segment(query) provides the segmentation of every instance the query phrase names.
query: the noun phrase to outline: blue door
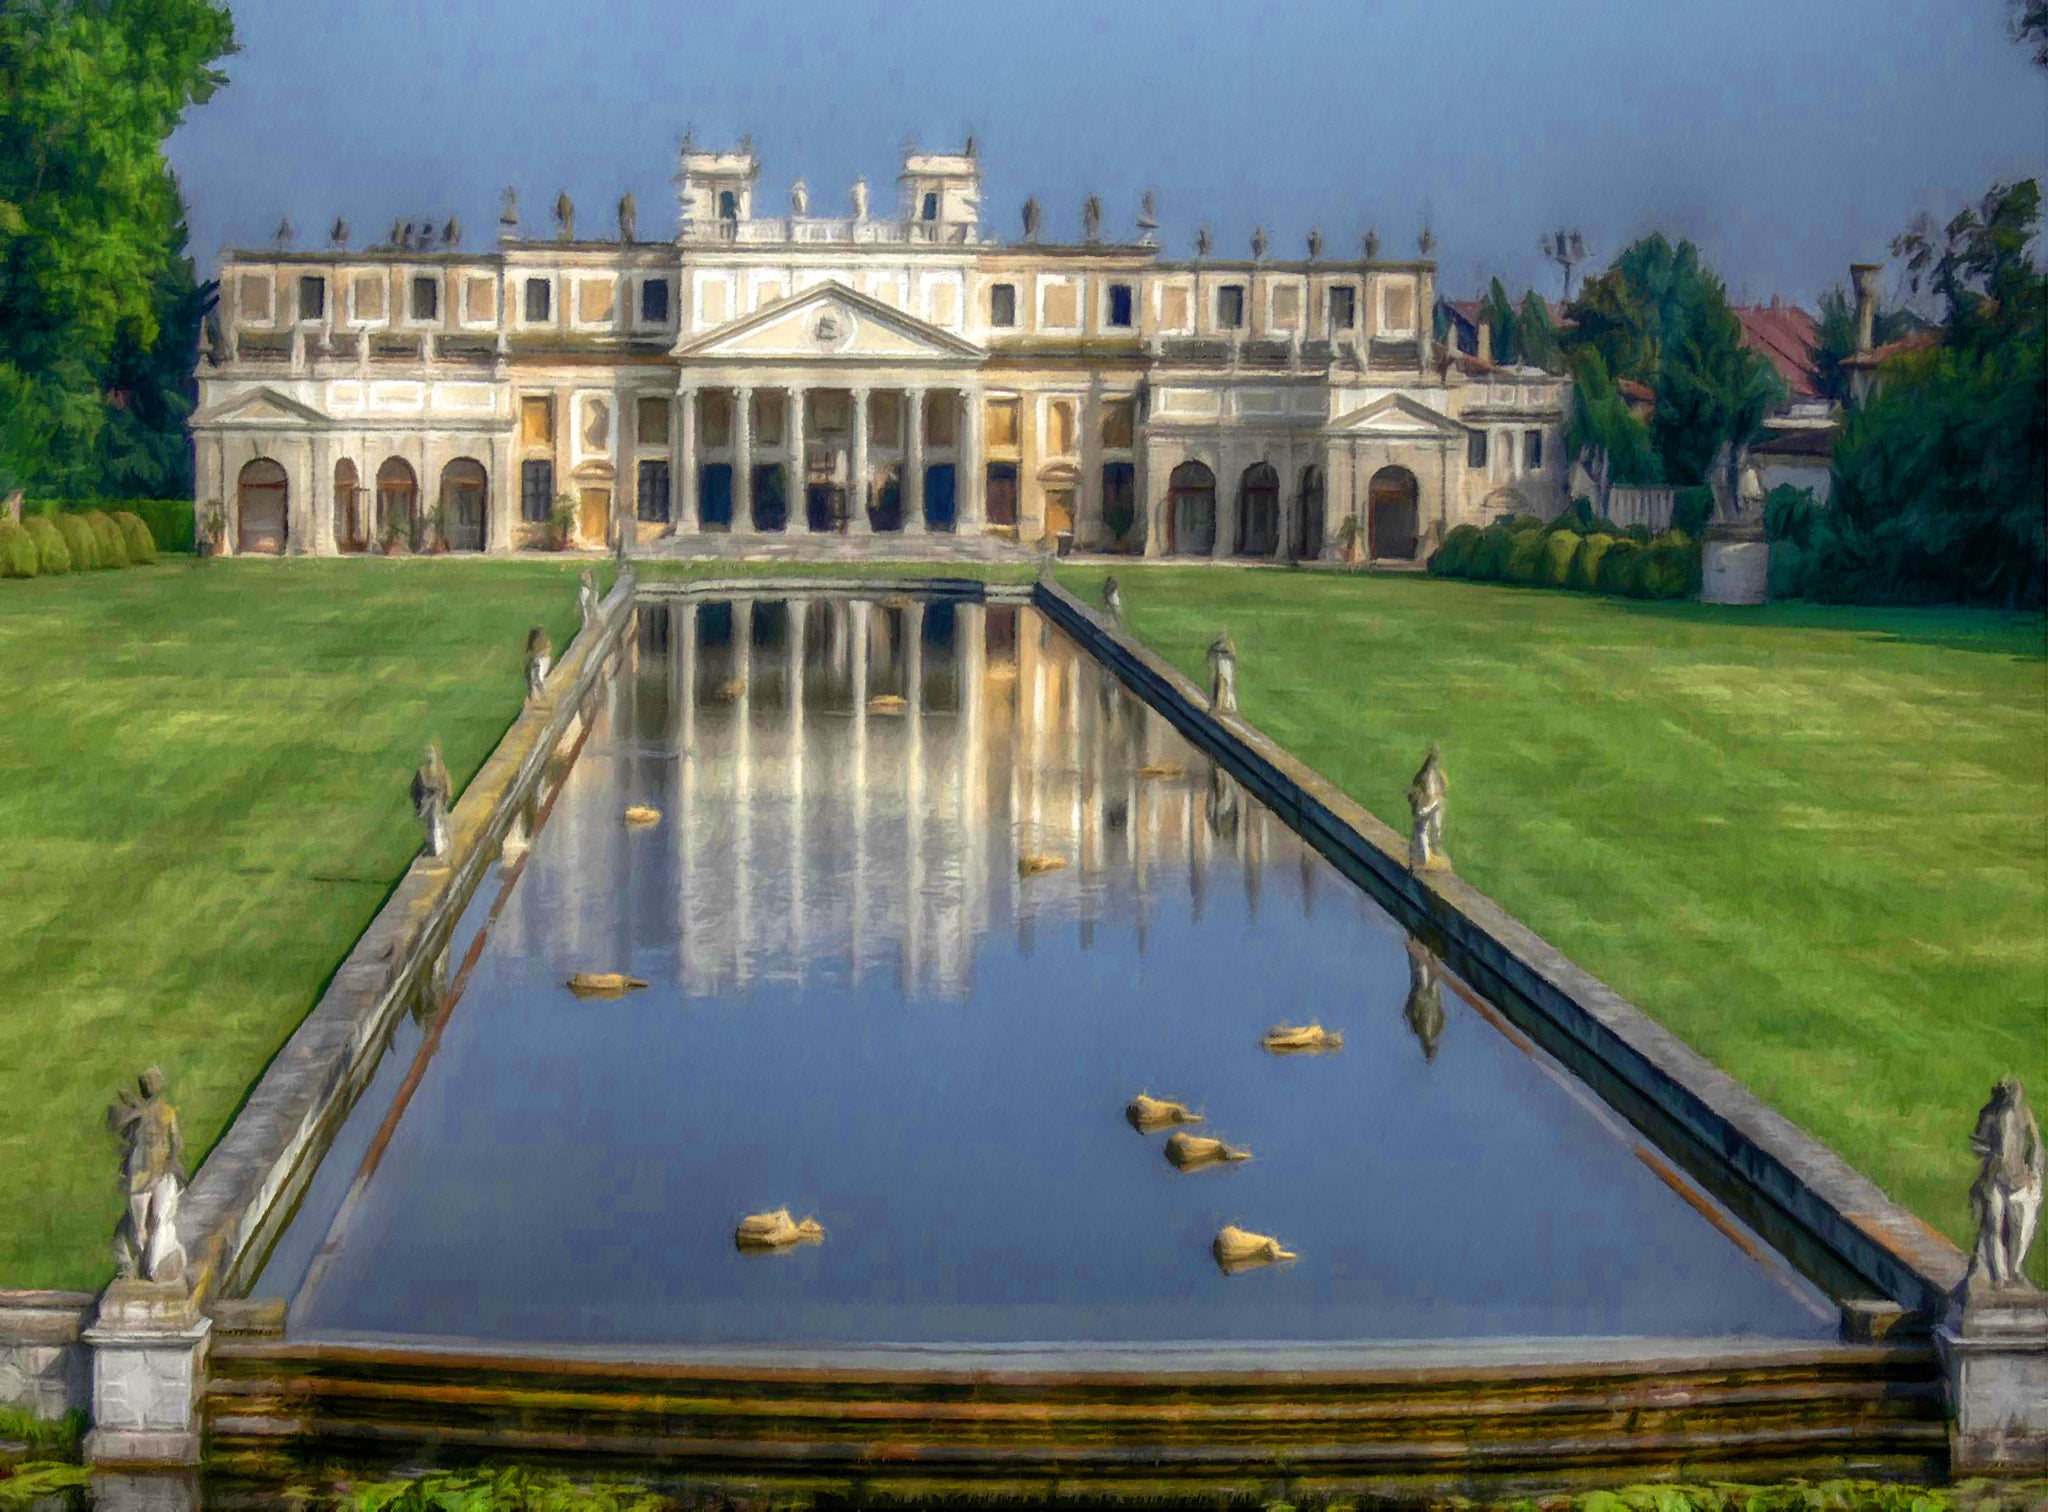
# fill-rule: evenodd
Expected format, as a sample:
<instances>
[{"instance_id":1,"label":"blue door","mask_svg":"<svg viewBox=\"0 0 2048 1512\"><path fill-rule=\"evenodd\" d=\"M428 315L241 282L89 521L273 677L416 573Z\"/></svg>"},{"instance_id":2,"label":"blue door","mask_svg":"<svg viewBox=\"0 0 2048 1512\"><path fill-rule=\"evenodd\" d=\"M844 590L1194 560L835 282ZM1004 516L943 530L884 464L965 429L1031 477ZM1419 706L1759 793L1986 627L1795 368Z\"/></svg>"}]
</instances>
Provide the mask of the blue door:
<instances>
[{"instance_id":1,"label":"blue door","mask_svg":"<svg viewBox=\"0 0 2048 1512\"><path fill-rule=\"evenodd\" d=\"M729 530L732 524L733 480L732 467L728 464L703 464L700 469L699 492L699 510L700 528Z\"/></svg>"},{"instance_id":2,"label":"blue door","mask_svg":"<svg viewBox=\"0 0 2048 1512\"><path fill-rule=\"evenodd\" d=\"M926 468L924 490L924 510L927 529L934 531L953 531L956 527L957 513L956 472L953 464L936 464Z\"/></svg>"}]
</instances>

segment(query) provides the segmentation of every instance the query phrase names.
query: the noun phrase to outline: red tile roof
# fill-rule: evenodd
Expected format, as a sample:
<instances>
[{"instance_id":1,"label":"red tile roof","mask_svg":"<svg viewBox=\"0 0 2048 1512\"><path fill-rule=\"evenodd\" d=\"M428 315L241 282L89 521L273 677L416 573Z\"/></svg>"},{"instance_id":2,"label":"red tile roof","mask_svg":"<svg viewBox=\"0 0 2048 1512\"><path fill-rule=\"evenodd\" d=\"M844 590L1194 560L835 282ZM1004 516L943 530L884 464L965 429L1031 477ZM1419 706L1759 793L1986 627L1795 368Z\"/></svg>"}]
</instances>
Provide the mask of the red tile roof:
<instances>
[{"instance_id":1,"label":"red tile roof","mask_svg":"<svg viewBox=\"0 0 2048 1512\"><path fill-rule=\"evenodd\" d=\"M1784 380L1793 400L1812 399L1820 396L1819 379L1814 367L1812 351L1818 340L1817 324L1813 316L1799 307L1775 302L1765 306L1733 306L1733 312L1741 325L1743 346L1762 355Z\"/></svg>"},{"instance_id":2,"label":"red tile roof","mask_svg":"<svg viewBox=\"0 0 2048 1512\"><path fill-rule=\"evenodd\" d=\"M1910 352L1922 350L1939 344L1943 334L1940 327L1929 326L1912 332L1901 339L1873 348L1867 353L1853 354L1843 360L1843 366L1856 369L1875 368L1889 358Z\"/></svg>"}]
</instances>

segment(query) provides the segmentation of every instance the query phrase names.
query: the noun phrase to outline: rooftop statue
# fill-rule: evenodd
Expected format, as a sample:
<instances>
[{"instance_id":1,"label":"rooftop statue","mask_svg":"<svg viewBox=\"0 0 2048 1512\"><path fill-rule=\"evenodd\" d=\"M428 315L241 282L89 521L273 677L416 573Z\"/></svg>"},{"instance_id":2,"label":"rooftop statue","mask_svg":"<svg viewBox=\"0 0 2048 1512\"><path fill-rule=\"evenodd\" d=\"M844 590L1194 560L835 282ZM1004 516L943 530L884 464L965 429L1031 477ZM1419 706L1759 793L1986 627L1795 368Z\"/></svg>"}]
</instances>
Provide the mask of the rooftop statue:
<instances>
[{"instance_id":1,"label":"rooftop statue","mask_svg":"<svg viewBox=\"0 0 2048 1512\"><path fill-rule=\"evenodd\" d=\"M416 816L423 827L428 855L437 859L446 856L449 846L448 811L452 796L452 782L436 742L429 742L422 764L413 777L410 793Z\"/></svg>"},{"instance_id":2,"label":"rooftop statue","mask_svg":"<svg viewBox=\"0 0 2048 1512\"><path fill-rule=\"evenodd\" d=\"M508 185L502 193L500 221L501 231L516 231L519 221L519 214L516 188Z\"/></svg>"},{"instance_id":3,"label":"rooftop statue","mask_svg":"<svg viewBox=\"0 0 2048 1512\"><path fill-rule=\"evenodd\" d=\"M1042 210L1039 202L1035 196L1027 197L1022 208L1022 223L1026 242L1035 242L1039 237L1042 218Z\"/></svg>"},{"instance_id":4,"label":"rooftop statue","mask_svg":"<svg viewBox=\"0 0 2048 1512\"><path fill-rule=\"evenodd\" d=\"M1407 795L1412 811L1410 869L1419 872L1432 865L1449 865L1443 847L1444 812L1447 796L1447 781L1439 747L1433 744L1423 764L1408 787Z\"/></svg>"},{"instance_id":5,"label":"rooftop statue","mask_svg":"<svg viewBox=\"0 0 2048 1512\"><path fill-rule=\"evenodd\" d=\"M117 1227L113 1255L120 1275L129 1280L173 1281L183 1277L187 1258L175 1232L175 1216L186 1178L182 1162L184 1152L175 1109L163 1095L164 1073L153 1066L138 1077L138 1094L121 1091L108 1110L108 1128L125 1143L122 1168L127 1208Z\"/></svg>"},{"instance_id":6,"label":"rooftop statue","mask_svg":"<svg viewBox=\"0 0 2048 1512\"><path fill-rule=\"evenodd\" d=\"M561 240L574 241L574 204L565 190L558 194L554 209L558 230L558 234Z\"/></svg>"},{"instance_id":7,"label":"rooftop statue","mask_svg":"<svg viewBox=\"0 0 2048 1512\"><path fill-rule=\"evenodd\" d=\"M807 217L809 213L808 189L805 180L799 176L792 184L790 190L791 213L795 217L800 218Z\"/></svg>"},{"instance_id":8,"label":"rooftop statue","mask_svg":"<svg viewBox=\"0 0 2048 1512\"><path fill-rule=\"evenodd\" d=\"M630 189L620 199L617 206L617 214L619 233L619 239L623 244L637 241L637 202Z\"/></svg>"},{"instance_id":9,"label":"rooftop statue","mask_svg":"<svg viewBox=\"0 0 2048 1512\"><path fill-rule=\"evenodd\" d=\"M869 213L869 191L864 177L857 177L852 186L851 197L854 219L865 222Z\"/></svg>"},{"instance_id":10,"label":"rooftop statue","mask_svg":"<svg viewBox=\"0 0 2048 1512\"><path fill-rule=\"evenodd\" d=\"M1099 241L1102 216L1102 204L1099 197L1091 194L1085 198L1082 213L1083 235L1086 242L1093 243Z\"/></svg>"},{"instance_id":11,"label":"rooftop statue","mask_svg":"<svg viewBox=\"0 0 2048 1512\"><path fill-rule=\"evenodd\" d=\"M1968 1275L1972 1280L1981 1275L1995 1288L2027 1286L2023 1265L2037 1226L2048 1160L2039 1129L2017 1076L2004 1076L1995 1084L1990 1098L1979 1113L1970 1146L1980 1160L1979 1173L1969 1192L1978 1230Z\"/></svg>"}]
</instances>

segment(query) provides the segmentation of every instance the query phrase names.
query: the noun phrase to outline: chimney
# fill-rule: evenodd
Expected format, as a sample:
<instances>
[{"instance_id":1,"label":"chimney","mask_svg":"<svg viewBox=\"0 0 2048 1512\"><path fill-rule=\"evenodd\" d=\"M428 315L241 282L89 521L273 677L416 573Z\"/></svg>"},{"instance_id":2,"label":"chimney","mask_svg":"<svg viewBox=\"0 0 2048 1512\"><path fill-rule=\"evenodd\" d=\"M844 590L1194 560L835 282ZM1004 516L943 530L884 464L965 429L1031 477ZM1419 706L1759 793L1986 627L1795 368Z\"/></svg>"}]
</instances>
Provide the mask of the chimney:
<instances>
[{"instance_id":1,"label":"chimney","mask_svg":"<svg viewBox=\"0 0 2048 1512\"><path fill-rule=\"evenodd\" d=\"M1477 360L1482 363L1491 363L1492 332L1490 322L1481 320L1477 324Z\"/></svg>"},{"instance_id":2,"label":"chimney","mask_svg":"<svg viewBox=\"0 0 2048 1512\"><path fill-rule=\"evenodd\" d=\"M1850 274L1855 297L1856 337L1855 351L1859 354L1870 352L1874 344L1874 325L1878 292L1878 278L1882 271L1882 264L1857 263L1850 266Z\"/></svg>"}]
</instances>

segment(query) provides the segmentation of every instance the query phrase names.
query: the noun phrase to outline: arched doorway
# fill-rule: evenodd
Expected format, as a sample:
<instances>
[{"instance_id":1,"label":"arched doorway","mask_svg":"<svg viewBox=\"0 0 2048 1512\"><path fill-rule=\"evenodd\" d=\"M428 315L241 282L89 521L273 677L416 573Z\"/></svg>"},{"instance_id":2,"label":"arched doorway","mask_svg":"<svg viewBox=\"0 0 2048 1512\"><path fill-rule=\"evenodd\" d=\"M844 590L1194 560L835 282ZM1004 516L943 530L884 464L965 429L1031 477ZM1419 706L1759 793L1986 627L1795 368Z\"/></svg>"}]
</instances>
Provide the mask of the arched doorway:
<instances>
[{"instance_id":1,"label":"arched doorway","mask_svg":"<svg viewBox=\"0 0 2048 1512\"><path fill-rule=\"evenodd\" d=\"M273 460L262 457L245 464L238 477L237 500L237 550L246 554L281 555L285 550L288 532L288 479L284 468Z\"/></svg>"},{"instance_id":2,"label":"arched doorway","mask_svg":"<svg viewBox=\"0 0 2048 1512\"><path fill-rule=\"evenodd\" d=\"M444 469L441 482L440 505L443 515L442 527L452 550L475 552L484 550L486 543L487 474L480 463L469 457L450 461Z\"/></svg>"},{"instance_id":3,"label":"arched doorway","mask_svg":"<svg viewBox=\"0 0 2048 1512\"><path fill-rule=\"evenodd\" d=\"M876 532L900 532L903 525L901 468L893 463L882 468L871 484L870 499L868 512L871 529Z\"/></svg>"},{"instance_id":4,"label":"arched doorway","mask_svg":"<svg viewBox=\"0 0 2048 1512\"><path fill-rule=\"evenodd\" d=\"M1375 560L1413 560L1417 552L1419 533L1418 483L1413 473L1402 467L1390 466L1381 469L1371 477L1368 490L1369 521L1368 554Z\"/></svg>"},{"instance_id":5,"label":"arched doorway","mask_svg":"<svg viewBox=\"0 0 2048 1512\"><path fill-rule=\"evenodd\" d=\"M363 517L363 500L358 471L353 459L343 458L336 462L334 478L334 546L339 552L352 553L363 551L367 544L366 522Z\"/></svg>"},{"instance_id":6,"label":"arched doorway","mask_svg":"<svg viewBox=\"0 0 2048 1512\"><path fill-rule=\"evenodd\" d=\"M1312 465L1305 468L1301 475L1292 549L1296 559L1311 560L1319 557L1322 549L1325 503L1325 486L1323 468Z\"/></svg>"},{"instance_id":7,"label":"arched doorway","mask_svg":"<svg viewBox=\"0 0 2048 1512\"><path fill-rule=\"evenodd\" d=\"M412 467L400 457L390 457L379 467L376 483L377 490L375 529L379 545L401 542L409 546L414 545L418 510L418 482Z\"/></svg>"},{"instance_id":8,"label":"arched doorway","mask_svg":"<svg viewBox=\"0 0 2048 1512\"><path fill-rule=\"evenodd\" d=\"M1275 468L1262 461L1247 468L1241 477L1239 488L1239 513L1235 546L1237 555L1255 557L1271 557L1276 553L1279 543L1279 481Z\"/></svg>"},{"instance_id":9,"label":"arched doorway","mask_svg":"<svg viewBox=\"0 0 2048 1512\"><path fill-rule=\"evenodd\" d=\"M1215 477L1208 467L1197 461L1186 461L1174 468L1169 480L1169 516L1168 549L1172 554L1206 556L1212 554L1215 542Z\"/></svg>"}]
</instances>

